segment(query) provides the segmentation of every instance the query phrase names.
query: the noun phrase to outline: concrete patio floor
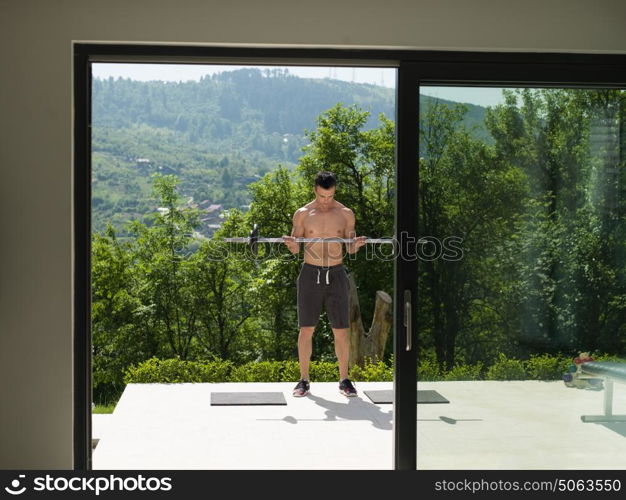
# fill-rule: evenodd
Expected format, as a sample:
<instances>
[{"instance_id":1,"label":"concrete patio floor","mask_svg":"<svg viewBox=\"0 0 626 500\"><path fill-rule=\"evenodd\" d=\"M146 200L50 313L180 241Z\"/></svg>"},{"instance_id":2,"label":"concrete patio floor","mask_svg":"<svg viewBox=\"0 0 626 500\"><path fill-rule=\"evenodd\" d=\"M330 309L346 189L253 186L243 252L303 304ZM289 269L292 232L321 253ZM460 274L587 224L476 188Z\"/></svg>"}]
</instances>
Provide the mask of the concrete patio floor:
<instances>
[{"instance_id":1,"label":"concrete patio floor","mask_svg":"<svg viewBox=\"0 0 626 500\"><path fill-rule=\"evenodd\" d=\"M93 438L100 439L93 453L93 469L372 469L392 469L392 404L372 404L362 391L393 388L390 382L356 382L359 398L346 398L338 393L337 383L311 383L311 394L303 398L292 398L293 383L129 384L112 415L93 415ZM418 389L438 391L450 404L419 404L417 421L418 437L418 469L511 469L515 470L626 469L626 422L602 424L581 422L580 415L602 414L603 392L565 387L562 382L518 381L464 381L460 382L422 382ZM210 393L224 391L261 392L284 392L287 406L210 406ZM613 413L626 414L625 387L615 385Z\"/></svg>"}]
</instances>

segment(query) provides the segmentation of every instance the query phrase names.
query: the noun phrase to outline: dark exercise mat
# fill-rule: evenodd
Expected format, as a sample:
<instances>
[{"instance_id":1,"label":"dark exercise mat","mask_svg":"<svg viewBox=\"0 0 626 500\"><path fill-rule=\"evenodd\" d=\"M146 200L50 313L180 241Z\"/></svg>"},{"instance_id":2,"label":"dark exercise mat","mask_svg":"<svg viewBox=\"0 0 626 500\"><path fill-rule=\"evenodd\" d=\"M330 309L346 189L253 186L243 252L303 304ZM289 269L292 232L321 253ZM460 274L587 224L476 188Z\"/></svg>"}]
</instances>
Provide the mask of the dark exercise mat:
<instances>
[{"instance_id":1,"label":"dark exercise mat","mask_svg":"<svg viewBox=\"0 0 626 500\"><path fill-rule=\"evenodd\" d=\"M282 392L211 392L211 406L229 406L252 405L287 405L286 401Z\"/></svg>"},{"instance_id":2,"label":"dark exercise mat","mask_svg":"<svg viewBox=\"0 0 626 500\"><path fill-rule=\"evenodd\" d=\"M437 404L450 403L447 399L440 395L437 391L431 390L417 390L417 404ZM369 391L364 391L365 395L375 404L393 404L393 390L367 390Z\"/></svg>"}]
</instances>

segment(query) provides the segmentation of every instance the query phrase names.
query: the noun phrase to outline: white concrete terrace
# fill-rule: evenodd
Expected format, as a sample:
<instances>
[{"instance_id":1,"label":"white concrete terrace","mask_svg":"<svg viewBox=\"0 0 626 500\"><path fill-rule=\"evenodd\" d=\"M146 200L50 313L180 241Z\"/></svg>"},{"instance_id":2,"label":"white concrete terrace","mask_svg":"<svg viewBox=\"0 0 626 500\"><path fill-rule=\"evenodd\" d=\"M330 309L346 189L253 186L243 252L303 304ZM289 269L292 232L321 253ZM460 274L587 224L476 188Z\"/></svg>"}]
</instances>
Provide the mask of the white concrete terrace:
<instances>
[{"instance_id":1,"label":"white concrete terrace","mask_svg":"<svg viewBox=\"0 0 626 500\"><path fill-rule=\"evenodd\" d=\"M93 415L93 437L100 440L92 455L94 469L392 469L392 404L372 404L363 390L393 389L390 382L356 382L359 398L346 398L338 393L336 383L313 383L310 394L303 398L292 398L291 393L294 383L129 384L112 415ZM419 390L437 390L450 404L419 404L417 421L418 441L418 469L477 469L547 470L626 469L626 422L600 423L582 423L581 415L602 414L603 391L568 388L560 381L454 381L418 383ZM210 406L212 391L283 392L287 406ZM613 413L626 415L626 387L616 384Z\"/></svg>"}]
</instances>

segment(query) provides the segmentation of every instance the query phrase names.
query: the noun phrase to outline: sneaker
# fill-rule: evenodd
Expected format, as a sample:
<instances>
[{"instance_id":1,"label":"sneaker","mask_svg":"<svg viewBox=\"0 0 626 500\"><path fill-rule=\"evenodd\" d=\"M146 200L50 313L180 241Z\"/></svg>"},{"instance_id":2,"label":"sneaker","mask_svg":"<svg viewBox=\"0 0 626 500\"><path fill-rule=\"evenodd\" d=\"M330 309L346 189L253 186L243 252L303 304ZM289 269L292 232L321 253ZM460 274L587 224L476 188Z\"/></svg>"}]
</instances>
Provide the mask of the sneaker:
<instances>
[{"instance_id":1,"label":"sneaker","mask_svg":"<svg viewBox=\"0 0 626 500\"><path fill-rule=\"evenodd\" d=\"M357 391L354 386L352 382L348 379L347 378L339 382L339 392L345 396L348 397L353 397L357 396Z\"/></svg>"},{"instance_id":2,"label":"sneaker","mask_svg":"<svg viewBox=\"0 0 626 500\"><path fill-rule=\"evenodd\" d=\"M310 389L310 384L308 380L302 379L297 383L293 391L293 396L296 397L302 397L308 394Z\"/></svg>"}]
</instances>

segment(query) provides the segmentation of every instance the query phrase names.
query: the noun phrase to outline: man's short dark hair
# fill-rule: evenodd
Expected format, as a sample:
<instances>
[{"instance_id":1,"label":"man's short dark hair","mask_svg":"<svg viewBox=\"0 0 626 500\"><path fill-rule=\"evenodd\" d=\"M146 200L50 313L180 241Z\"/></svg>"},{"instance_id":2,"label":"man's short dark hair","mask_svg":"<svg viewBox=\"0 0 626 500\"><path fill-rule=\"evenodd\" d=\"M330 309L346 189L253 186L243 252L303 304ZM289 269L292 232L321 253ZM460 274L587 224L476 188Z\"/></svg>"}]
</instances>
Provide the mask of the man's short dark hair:
<instances>
[{"instance_id":1,"label":"man's short dark hair","mask_svg":"<svg viewBox=\"0 0 626 500\"><path fill-rule=\"evenodd\" d=\"M324 189L329 189L336 186L336 179L335 175L331 172L326 171L322 171L317 173L315 180L315 186L319 186Z\"/></svg>"}]
</instances>

